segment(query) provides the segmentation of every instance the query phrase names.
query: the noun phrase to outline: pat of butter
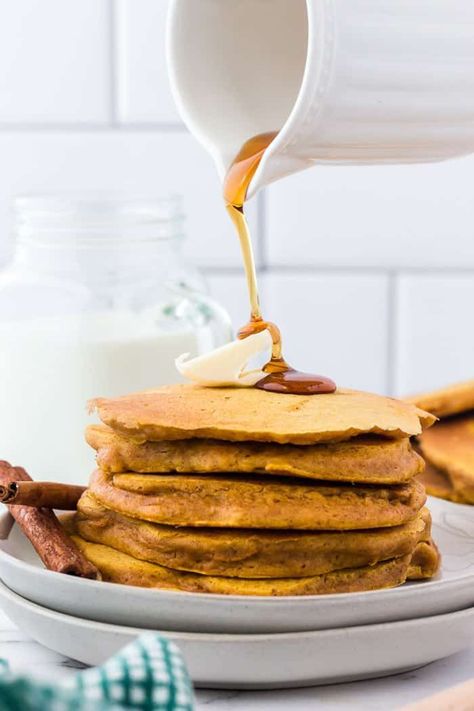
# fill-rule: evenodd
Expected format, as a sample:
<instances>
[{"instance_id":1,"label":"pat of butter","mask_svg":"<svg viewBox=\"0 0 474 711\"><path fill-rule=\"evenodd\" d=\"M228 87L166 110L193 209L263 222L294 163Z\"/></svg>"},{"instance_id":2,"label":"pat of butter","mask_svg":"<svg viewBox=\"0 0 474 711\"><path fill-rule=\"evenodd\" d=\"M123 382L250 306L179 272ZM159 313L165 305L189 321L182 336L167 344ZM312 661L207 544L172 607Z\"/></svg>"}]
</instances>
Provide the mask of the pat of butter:
<instances>
[{"instance_id":1,"label":"pat of butter","mask_svg":"<svg viewBox=\"0 0 474 711\"><path fill-rule=\"evenodd\" d=\"M246 387L251 387L267 375L262 369L248 369L248 364L251 359L262 355L267 351L271 351L272 345L272 338L268 330L265 330L241 340L235 340L210 352L187 361L189 353L182 354L175 360L176 368L182 376L202 386L215 387L223 386Z\"/></svg>"}]
</instances>

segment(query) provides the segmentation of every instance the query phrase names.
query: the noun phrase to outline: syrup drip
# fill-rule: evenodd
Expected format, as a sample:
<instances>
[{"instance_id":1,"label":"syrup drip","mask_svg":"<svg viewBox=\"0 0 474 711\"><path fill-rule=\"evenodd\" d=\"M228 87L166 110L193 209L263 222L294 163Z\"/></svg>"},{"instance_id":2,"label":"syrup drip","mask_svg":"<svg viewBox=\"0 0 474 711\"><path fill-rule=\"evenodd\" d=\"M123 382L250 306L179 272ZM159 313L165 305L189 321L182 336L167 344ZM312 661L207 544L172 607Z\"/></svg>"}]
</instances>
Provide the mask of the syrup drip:
<instances>
[{"instance_id":1,"label":"syrup drip","mask_svg":"<svg viewBox=\"0 0 474 711\"><path fill-rule=\"evenodd\" d=\"M260 307L256 272L250 234L244 211L244 205L249 185L267 148L276 136L277 132L258 134L244 144L231 165L224 182L224 196L227 210L236 228L239 238L245 268L251 311L250 321L238 331L238 338L245 338L268 328L272 338L272 352L271 359L262 370L269 374L254 386L267 391L283 393L307 395L323 393L333 393L336 389L336 385L330 378L301 372L291 367L285 360L282 354L282 342L280 330L274 323L264 320Z\"/></svg>"}]
</instances>

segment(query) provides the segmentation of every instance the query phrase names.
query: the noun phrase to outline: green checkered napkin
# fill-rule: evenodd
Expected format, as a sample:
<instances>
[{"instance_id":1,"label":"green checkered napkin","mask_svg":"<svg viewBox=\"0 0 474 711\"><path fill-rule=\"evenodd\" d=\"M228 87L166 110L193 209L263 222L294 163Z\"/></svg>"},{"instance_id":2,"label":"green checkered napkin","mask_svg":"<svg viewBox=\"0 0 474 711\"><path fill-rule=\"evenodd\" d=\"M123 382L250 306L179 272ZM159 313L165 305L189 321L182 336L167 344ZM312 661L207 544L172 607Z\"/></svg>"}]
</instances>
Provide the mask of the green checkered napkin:
<instances>
[{"instance_id":1,"label":"green checkered napkin","mask_svg":"<svg viewBox=\"0 0 474 711\"><path fill-rule=\"evenodd\" d=\"M46 684L10 674L6 663L0 660L0 711L121 711L125 709L138 709L142 711L193 711L193 696L191 683L182 657L177 647L171 642L156 634L145 634L106 662L102 667L89 669L77 674L75 678L56 685Z\"/></svg>"}]
</instances>

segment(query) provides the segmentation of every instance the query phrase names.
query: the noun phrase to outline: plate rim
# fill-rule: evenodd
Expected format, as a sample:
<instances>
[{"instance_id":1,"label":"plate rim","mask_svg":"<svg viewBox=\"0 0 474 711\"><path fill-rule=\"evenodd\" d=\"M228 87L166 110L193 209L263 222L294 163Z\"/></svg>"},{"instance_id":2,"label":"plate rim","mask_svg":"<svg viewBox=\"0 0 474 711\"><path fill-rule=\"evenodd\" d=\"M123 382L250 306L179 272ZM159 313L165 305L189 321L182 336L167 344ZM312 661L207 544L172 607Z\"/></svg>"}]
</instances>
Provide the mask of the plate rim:
<instances>
[{"instance_id":1,"label":"plate rim","mask_svg":"<svg viewBox=\"0 0 474 711\"><path fill-rule=\"evenodd\" d=\"M56 611L26 599L9 588L4 582L0 580L0 599L9 598L12 603L24 608L35 614L74 626L92 630L131 635L141 635L151 632L155 632L179 640L193 642L232 642L297 641L304 637L329 637L355 635L362 630L370 631L374 633L390 632L394 626L409 628L411 627L428 626L436 621L441 622L461 618L474 619L474 606L455 611L424 617L420 617L396 621L354 626L349 626L318 630L304 630L292 632L260 633L250 634L184 632L178 631L140 628L103 622L99 622Z\"/></svg>"}]
</instances>

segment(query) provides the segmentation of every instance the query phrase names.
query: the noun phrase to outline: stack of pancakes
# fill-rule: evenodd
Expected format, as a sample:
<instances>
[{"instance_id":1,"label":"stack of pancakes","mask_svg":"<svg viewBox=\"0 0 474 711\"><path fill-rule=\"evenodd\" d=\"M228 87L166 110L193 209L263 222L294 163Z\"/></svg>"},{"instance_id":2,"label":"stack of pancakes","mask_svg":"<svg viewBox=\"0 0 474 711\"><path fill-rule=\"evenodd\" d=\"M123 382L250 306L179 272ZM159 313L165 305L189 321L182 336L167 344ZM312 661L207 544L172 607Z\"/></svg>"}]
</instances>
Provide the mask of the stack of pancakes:
<instances>
[{"instance_id":1,"label":"stack of pancakes","mask_svg":"<svg viewBox=\"0 0 474 711\"><path fill-rule=\"evenodd\" d=\"M413 398L413 402L425 408L440 418L440 422L420 437L418 442L420 450L427 463L426 469L421 478L430 494L459 503L474 504L474 381L471 380Z\"/></svg>"},{"instance_id":2,"label":"stack of pancakes","mask_svg":"<svg viewBox=\"0 0 474 711\"><path fill-rule=\"evenodd\" d=\"M421 457L411 448L410 439L435 419L412 404L349 390L318 396L281 395L251 388L203 388L191 385L177 385L110 400L97 400L94 404L104 425L89 426L86 439L97 452L98 467L74 517L66 524L83 552L99 568L105 580L143 586L228 594L263 595L298 595L368 590L399 585L409 578L430 578L439 566L439 554L432 540L424 487L416 478L424 466Z\"/></svg>"}]
</instances>

